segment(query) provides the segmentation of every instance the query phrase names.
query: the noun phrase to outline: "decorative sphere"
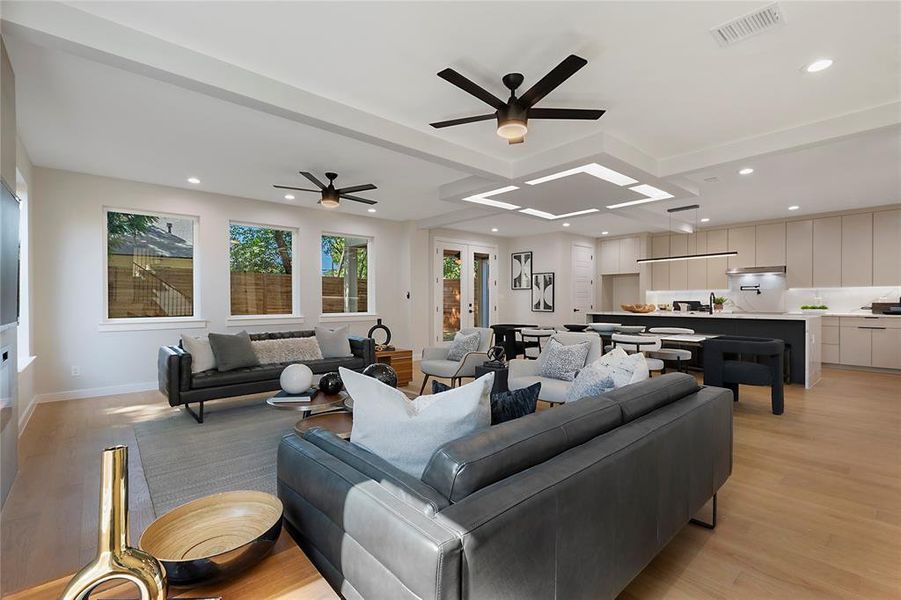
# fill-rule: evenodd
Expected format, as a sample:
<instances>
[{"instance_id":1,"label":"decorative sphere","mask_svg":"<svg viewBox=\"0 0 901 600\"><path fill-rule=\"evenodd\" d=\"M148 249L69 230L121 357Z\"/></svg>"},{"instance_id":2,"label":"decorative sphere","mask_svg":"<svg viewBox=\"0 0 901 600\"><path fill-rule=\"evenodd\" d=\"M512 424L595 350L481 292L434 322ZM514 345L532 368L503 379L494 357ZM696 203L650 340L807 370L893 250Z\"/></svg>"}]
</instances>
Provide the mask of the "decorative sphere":
<instances>
[{"instance_id":1,"label":"decorative sphere","mask_svg":"<svg viewBox=\"0 0 901 600\"><path fill-rule=\"evenodd\" d=\"M397 375L395 370L389 365L381 363L375 363L368 366L363 370L363 374L374 378L389 386L396 388L397 386Z\"/></svg>"},{"instance_id":2,"label":"decorative sphere","mask_svg":"<svg viewBox=\"0 0 901 600\"><path fill-rule=\"evenodd\" d=\"M307 365L301 364L293 364L286 367L282 372L280 379L280 384L283 390L289 394L299 394L310 389L312 382L313 374L311 370Z\"/></svg>"},{"instance_id":3,"label":"decorative sphere","mask_svg":"<svg viewBox=\"0 0 901 600\"><path fill-rule=\"evenodd\" d=\"M338 372L329 372L321 377L318 386L319 390L328 395L337 395L343 388L343 383Z\"/></svg>"}]
</instances>

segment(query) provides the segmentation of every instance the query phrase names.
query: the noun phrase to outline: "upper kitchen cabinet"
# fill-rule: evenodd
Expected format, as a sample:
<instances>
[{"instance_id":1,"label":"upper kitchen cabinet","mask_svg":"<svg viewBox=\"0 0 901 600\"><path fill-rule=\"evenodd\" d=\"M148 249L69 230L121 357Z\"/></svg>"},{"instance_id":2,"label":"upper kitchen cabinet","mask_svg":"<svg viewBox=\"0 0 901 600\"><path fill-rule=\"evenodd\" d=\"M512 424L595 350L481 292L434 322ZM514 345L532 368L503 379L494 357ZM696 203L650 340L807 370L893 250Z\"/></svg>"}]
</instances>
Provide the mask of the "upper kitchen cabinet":
<instances>
[{"instance_id":1,"label":"upper kitchen cabinet","mask_svg":"<svg viewBox=\"0 0 901 600\"><path fill-rule=\"evenodd\" d=\"M671 263L666 262L660 263L651 263L651 278L652 284L650 289L657 290L667 290L674 289L670 287L670 267ZM652 237L652 245L651 249L653 258L658 258L668 256L670 252L670 235L662 235Z\"/></svg>"},{"instance_id":2,"label":"upper kitchen cabinet","mask_svg":"<svg viewBox=\"0 0 901 600\"><path fill-rule=\"evenodd\" d=\"M755 226L756 240L756 266L774 266L786 264L786 224L783 222Z\"/></svg>"},{"instance_id":3,"label":"upper kitchen cabinet","mask_svg":"<svg viewBox=\"0 0 901 600\"><path fill-rule=\"evenodd\" d=\"M873 213L860 214L848 215L841 217L841 285L846 287L873 286Z\"/></svg>"},{"instance_id":4,"label":"upper kitchen cabinet","mask_svg":"<svg viewBox=\"0 0 901 600\"><path fill-rule=\"evenodd\" d=\"M639 272L639 265L637 261L640 257L640 237L630 237L600 241L600 256L599 265L601 274L633 274Z\"/></svg>"},{"instance_id":5,"label":"upper kitchen cabinet","mask_svg":"<svg viewBox=\"0 0 901 600\"><path fill-rule=\"evenodd\" d=\"M813 286L813 220L808 220L787 222L785 236L786 282L788 288L809 288Z\"/></svg>"},{"instance_id":6,"label":"upper kitchen cabinet","mask_svg":"<svg viewBox=\"0 0 901 600\"><path fill-rule=\"evenodd\" d=\"M601 242L600 247L599 267L601 274L615 274L619 273L620 252L620 244L618 239L612 240L605 240Z\"/></svg>"},{"instance_id":7,"label":"upper kitchen cabinet","mask_svg":"<svg viewBox=\"0 0 901 600\"><path fill-rule=\"evenodd\" d=\"M707 274L706 289L724 289L728 288L728 284L726 272L727 266L727 258L710 258L705 260L707 268ZM715 252L724 252L729 250L727 231L723 229L708 231L706 236L707 246L706 252L710 253Z\"/></svg>"},{"instance_id":8,"label":"upper kitchen cabinet","mask_svg":"<svg viewBox=\"0 0 901 600\"><path fill-rule=\"evenodd\" d=\"M901 285L901 210L891 210L874 213L873 230L874 244L873 242L873 285L880 286L894 286Z\"/></svg>"},{"instance_id":9,"label":"upper kitchen cabinet","mask_svg":"<svg viewBox=\"0 0 901 600\"><path fill-rule=\"evenodd\" d=\"M703 290L707 289L707 269L706 260L702 259L684 261L686 264L687 289L692 290ZM701 231L694 234L689 235L687 239L688 254L702 254L707 252L707 231Z\"/></svg>"},{"instance_id":10,"label":"upper kitchen cabinet","mask_svg":"<svg viewBox=\"0 0 901 600\"><path fill-rule=\"evenodd\" d=\"M733 250L739 253L735 256L728 257L728 268L752 267L756 265L756 235L754 226L748 226L744 227L730 228L727 234L728 250Z\"/></svg>"},{"instance_id":11,"label":"upper kitchen cabinet","mask_svg":"<svg viewBox=\"0 0 901 600\"><path fill-rule=\"evenodd\" d=\"M840 287L842 283L842 268L843 264L842 255L843 246L842 241L842 217L828 217L813 220L813 268L812 287Z\"/></svg>"},{"instance_id":12,"label":"upper kitchen cabinet","mask_svg":"<svg viewBox=\"0 0 901 600\"><path fill-rule=\"evenodd\" d=\"M669 263L670 267L670 289L675 290L684 290L689 289L687 277L687 266L690 261L683 260ZM671 234L670 239L671 255L676 256L688 255L688 234Z\"/></svg>"}]
</instances>

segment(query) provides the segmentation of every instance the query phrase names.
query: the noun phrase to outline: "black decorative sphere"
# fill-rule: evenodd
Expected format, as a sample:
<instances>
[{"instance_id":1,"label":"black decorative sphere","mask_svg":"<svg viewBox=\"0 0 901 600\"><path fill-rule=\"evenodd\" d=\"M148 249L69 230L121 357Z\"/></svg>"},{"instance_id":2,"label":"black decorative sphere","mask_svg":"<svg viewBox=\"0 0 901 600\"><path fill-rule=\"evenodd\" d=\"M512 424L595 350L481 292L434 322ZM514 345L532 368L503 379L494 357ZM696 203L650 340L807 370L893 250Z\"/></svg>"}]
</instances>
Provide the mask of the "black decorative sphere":
<instances>
[{"instance_id":1,"label":"black decorative sphere","mask_svg":"<svg viewBox=\"0 0 901 600\"><path fill-rule=\"evenodd\" d=\"M343 388L343 382L338 372L330 372L323 375L320 380L318 386L319 390L328 395L337 395Z\"/></svg>"},{"instance_id":2,"label":"black decorative sphere","mask_svg":"<svg viewBox=\"0 0 901 600\"><path fill-rule=\"evenodd\" d=\"M397 375L395 370L389 365L381 363L375 363L368 366L363 370L363 374L374 378L392 387L397 388Z\"/></svg>"}]
</instances>

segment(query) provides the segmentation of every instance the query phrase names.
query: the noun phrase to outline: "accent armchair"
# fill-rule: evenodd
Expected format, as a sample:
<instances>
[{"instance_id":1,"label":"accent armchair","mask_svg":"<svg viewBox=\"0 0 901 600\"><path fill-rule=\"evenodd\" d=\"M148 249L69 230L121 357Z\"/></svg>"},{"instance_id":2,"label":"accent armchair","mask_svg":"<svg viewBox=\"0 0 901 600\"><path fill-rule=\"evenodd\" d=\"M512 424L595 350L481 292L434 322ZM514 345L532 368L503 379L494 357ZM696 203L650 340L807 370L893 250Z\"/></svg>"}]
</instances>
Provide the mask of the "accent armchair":
<instances>
[{"instance_id":1,"label":"accent armchair","mask_svg":"<svg viewBox=\"0 0 901 600\"><path fill-rule=\"evenodd\" d=\"M527 359L514 359L509 362L508 385L510 391L525 388L537 382L541 382L541 387L539 399L552 404L566 403L567 394L573 382L539 376L539 367L541 360L540 354L538 360ZM558 332L550 338L565 346L577 344L586 341L590 341L590 348L583 367L597 360L601 355L601 339L598 334L591 332ZM548 342L544 347L542 354L547 351Z\"/></svg>"},{"instance_id":2,"label":"accent armchair","mask_svg":"<svg viewBox=\"0 0 901 600\"><path fill-rule=\"evenodd\" d=\"M466 353L460 361L448 360L450 345L426 348L423 351L420 367L424 376L420 394L424 393L426 385L430 377L450 378L452 387L457 385L465 377L475 377L475 368L488 360L487 352L491 345L492 333L491 328L462 328L460 333L469 334L477 331L480 335L480 342L476 351Z\"/></svg>"}]
</instances>

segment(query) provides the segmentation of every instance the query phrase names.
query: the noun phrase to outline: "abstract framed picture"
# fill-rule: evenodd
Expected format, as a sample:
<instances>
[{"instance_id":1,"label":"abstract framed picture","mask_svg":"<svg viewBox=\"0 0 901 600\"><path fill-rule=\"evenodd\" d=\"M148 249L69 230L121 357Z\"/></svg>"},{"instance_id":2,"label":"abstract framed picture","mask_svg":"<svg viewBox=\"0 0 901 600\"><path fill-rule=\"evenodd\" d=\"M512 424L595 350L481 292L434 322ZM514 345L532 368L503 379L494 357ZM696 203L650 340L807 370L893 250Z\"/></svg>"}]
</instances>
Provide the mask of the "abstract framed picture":
<instances>
[{"instance_id":1,"label":"abstract framed picture","mask_svg":"<svg viewBox=\"0 0 901 600\"><path fill-rule=\"evenodd\" d=\"M532 289L532 251L524 251L522 252L516 252L511 254L511 289L516 290Z\"/></svg>"},{"instance_id":2,"label":"abstract framed picture","mask_svg":"<svg viewBox=\"0 0 901 600\"><path fill-rule=\"evenodd\" d=\"M533 273L532 278L532 287L531 308L532 312L554 312L555 308L555 274L551 272L547 273Z\"/></svg>"}]
</instances>

